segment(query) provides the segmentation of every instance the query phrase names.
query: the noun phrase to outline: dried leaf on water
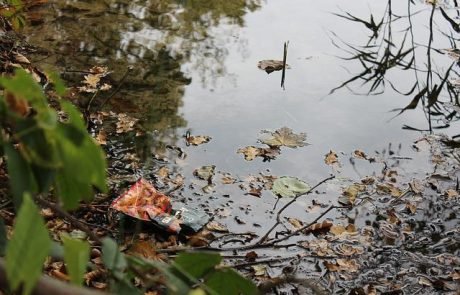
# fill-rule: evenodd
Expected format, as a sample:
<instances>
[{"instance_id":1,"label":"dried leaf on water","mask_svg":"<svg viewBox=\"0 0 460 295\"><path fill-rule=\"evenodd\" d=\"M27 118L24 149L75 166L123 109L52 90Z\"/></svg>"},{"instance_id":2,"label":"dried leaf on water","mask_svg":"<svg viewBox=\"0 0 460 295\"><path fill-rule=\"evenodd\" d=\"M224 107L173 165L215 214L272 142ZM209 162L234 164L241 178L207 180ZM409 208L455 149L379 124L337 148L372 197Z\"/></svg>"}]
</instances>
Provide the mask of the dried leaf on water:
<instances>
[{"instance_id":1,"label":"dried leaf on water","mask_svg":"<svg viewBox=\"0 0 460 295\"><path fill-rule=\"evenodd\" d=\"M124 113L120 113L117 117L118 117L118 120L116 124L116 133L122 133L134 130L134 126L139 120L128 115Z\"/></svg>"},{"instance_id":2,"label":"dried leaf on water","mask_svg":"<svg viewBox=\"0 0 460 295\"><path fill-rule=\"evenodd\" d=\"M362 159L367 160L368 158L368 156L363 151L359 150L355 150L353 153L354 157L358 159Z\"/></svg>"},{"instance_id":3,"label":"dried leaf on water","mask_svg":"<svg viewBox=\"0 0 460 295\"><path fill-rule=\"evenodd\" d=\"M190 136L186 136L185 138L187 145L192 145L197 146L202 144L207 143L212 139L210 136L200 135L195 136L189 135Z\"/></svg>"},{"instance_id":4,"label":"dried leaf on water","mask_svg":"<svg viewBox=\"0 0 460 295\"><path fill-rule=\"evenodd\" d=\"M296 218L287 218L288 222L296 229L299 229L303 227L303 222Z\"/></svg>"},{"instance_id":5,"label":"dried leaf on water","mask_svg":"<svg viewBox=\"0 0 460 295\"><path fill-rule=\"evenodd\" d=\"M210 180L211 180L214 175L215 167L215 165L210 165L208 166L203 166L194 170L193 174L200 179L209 181Z\"/></svg>"},{"instance_id":6,"label":"dried leaf on water","mask_svg":"<svg viewBox=\"0 0 460 295\"><path fill-rule=\"evenodd\" d=\"M258 62L258 68L265 71L269 74L275 71L279 71L283 69L283 61L277 60L263 60ZM289 69L290 67L287 63L286 65L286 69Z\"/></svg>"},{"instance_id":7,"label":"dried leaf on water","mask_svg":"<svg viewBox=\"0 0 460 295\"><path fill-rule=\"evenodd\" d=\"M336 259L336 262L334 263L326 261L324 263L328 270L332 272L338 272L342 271L351 272L356 272L359 270L359 266L356 260L350 259Z\"/></svg>"},{"instance_id":8,"label":"dried leaf on water","mask_svg":"<svg viewBox=\"0 0 460 295\"><path fill-rule=\"evenodd\" d=\"M271 148L265 148L250 146L246 146L248 147L238 149L237 153L240 153L244 155L245 159L245 160L250 161L254 160L257 157L261 157L265 160L271 160L276 158L280 153L280 149L275 147L275 148L269 147Z\"/></svg>"},{"instance_id":9,"label":"dried leaf on water","mask_svg":"<svg viewBox=\"0 0 460 295\"><path fill-rule=\"evenodd\" d=\"M352 205L354 204L356 199L359 194L366 191L366 186L362 184L358 184L356 183L349 186L345 189L343 190L342 194L343 198L339 198L339 202L346 205Z\"/></svg>"},{"instance_id":10,"label":"dried leaf on water","mask_svg":"<svg viewBox=\"0 0 460 295\"><path fill-rule=\"evenodd\" d=\"M304 233L313 233L315 234L328 232L331 228L333 225L332 221L326 220L325 221L318 223L313 224L306 229Z\"/></svg>"},{"instance_id":11,"label":"dried leaf on water","mask_svg":"<svg viewBox=\"0 0 460 295\"><path fill-rule=\"evenodd\" d=\"M260 142L268 145L272 147L277 147L284 146L292 148L302 147L307 145L306 141L306 137L307 137L306 133L301 133L297 134L293 133L292 129L285 127L283 127L273 132L265 130L261 131L262 135L259 139Z\"/></svg>"},{"instance_id":12,"label":"dried leaf on water","mask_svg":"<svg viewBox=\"0 0 460 295\"><path fill-rule=\"evenodd\" d=\"M327 165L339 165L338 157L336 152L332 150L330 150L328 154L325 155L325 159L324 160Z\"/></svg>"},{"instance_id":13,"label":"dried leaf on water","mask_svg":"<svg viewBox=\"0 0 460 295\"><path fill-rule=\"evenodd\" d=\"M294 177L285 176L277 179L273 182L272 192L277 195L281 197L295 197L299 195L303 194L309 191L311 187L305 182Z\"/></svg>"},{"instance_id":14,"label":"dried leaf on water","mask_svg":"<svg viewBox=\"0 0 460 295\"><path fill-rule=\"evenodd\" d=\"M206 225L206 229L216 232L225 233L229 232L229 231L226 226L216 221L211 221Z\"/></svg>"}]
</instances>

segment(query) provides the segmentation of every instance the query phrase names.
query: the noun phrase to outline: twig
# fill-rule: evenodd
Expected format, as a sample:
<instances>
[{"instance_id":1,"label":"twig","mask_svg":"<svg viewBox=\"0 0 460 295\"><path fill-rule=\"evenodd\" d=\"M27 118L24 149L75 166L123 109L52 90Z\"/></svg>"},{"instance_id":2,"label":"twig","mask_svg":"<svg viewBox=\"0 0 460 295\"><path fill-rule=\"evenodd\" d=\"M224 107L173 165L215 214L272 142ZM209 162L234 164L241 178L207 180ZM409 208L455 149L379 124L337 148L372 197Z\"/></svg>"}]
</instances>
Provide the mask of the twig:
<instances>
[{"instance_id":1,"label":"twig","mask_svg":"<svg viewBox=\"0 0 460 295\"><path fill-rule=\"evenodd\" d=\"M335 178L335 176L331 176L325 179L324 179L311 188L306 192L297 196L287 203L278 211L277 216L277 220L276 222L267 232L260 240L255 243L257 244L261 244L266 241L266 240L272 231L280 224L281 224L281 221L280 217L282 212L286 209L300 197L306 195L310 194L312 191L324 183L330 180ZM323 214L325 214L329 211L325 211L327 212ZM322 215L319 216L322 217Z\"/></svg>"},{"instance_id":2,"label":"twig","mask_svg":"<svg viewBox=\"0 0 460 295\"><path fill-rule=\"evenodd\" d=\"M55 213L62 218L63 218L70 222L72 225L86 233L92 240L98 244L102 244L101 240L100 239L93 231L80 221L69 213L63 210L61 207L54 203L52 203L39 197L35 198L35 199L41 206L50 208Z\"/></svg>"},{"instance_id":3,"label":"twig","mask_svg":"<svg viewBox=\"0 0 460 295\"><path fill-rule=\"evenodd\" d=\"M287 53L289 41L288 41L284 43L284 47L283 62L282 74L281 81L281 86L283 89L284 91L285 87L284 85L285 79L286 65L287 57Z\"/></svg>"}]
</instances>

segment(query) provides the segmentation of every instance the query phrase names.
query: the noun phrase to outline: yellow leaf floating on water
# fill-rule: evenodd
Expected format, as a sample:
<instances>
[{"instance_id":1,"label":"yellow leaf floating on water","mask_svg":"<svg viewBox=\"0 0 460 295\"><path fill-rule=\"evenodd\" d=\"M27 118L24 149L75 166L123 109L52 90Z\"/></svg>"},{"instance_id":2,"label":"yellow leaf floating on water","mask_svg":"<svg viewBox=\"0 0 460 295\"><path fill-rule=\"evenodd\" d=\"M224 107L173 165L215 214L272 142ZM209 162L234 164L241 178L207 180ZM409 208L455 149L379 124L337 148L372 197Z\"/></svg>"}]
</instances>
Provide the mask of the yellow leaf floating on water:
<instances>
[{"instance_id":1,"label":"yellow leaf floating on water","mask_svg":"<svg viewBox=\"0 0 460 295\"><path fill-rule=\"evenodd\" d=\"M336 151L330 150L328 154L325 155L325 160L324 160L327 165L332 165L337 164L339 163L337 153L335 152Z\"/></svg>"},{"instance_id":2,"label":"yellow leaf floating on water","mask_svg":"<svg viewBox=\"0 0 460 295\"><path fill-rule=\"evenodd\" d=\"M297 134L293 133L292 129L286 127L282 127L274 132L271 132L266 130L262 131L262 136L259 141L272 147L277 147L284 146L292 148L302 147L307 145L306 140L306 133L301 133Z\"/></svg>"}]
</instances>

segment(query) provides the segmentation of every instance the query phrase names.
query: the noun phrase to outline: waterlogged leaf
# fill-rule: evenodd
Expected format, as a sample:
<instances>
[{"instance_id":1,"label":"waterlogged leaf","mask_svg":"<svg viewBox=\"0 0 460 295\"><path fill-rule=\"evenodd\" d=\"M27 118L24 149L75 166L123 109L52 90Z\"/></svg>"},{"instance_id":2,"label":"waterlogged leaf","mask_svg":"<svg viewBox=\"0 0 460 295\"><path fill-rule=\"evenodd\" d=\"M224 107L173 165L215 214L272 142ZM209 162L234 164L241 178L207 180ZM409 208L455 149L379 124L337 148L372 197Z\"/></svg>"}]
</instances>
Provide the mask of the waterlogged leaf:
<instances>
[{"instance_id":1,"label":"waterlogged leaf","mask_svg":"<svg viewBox=\"0 0 460 295\"><path fill-rule=\"evenodd\" d=\"M298 229L302 228L303 224L303 222L296 218L289 218L287 219L290 224L296 229Z\"/></svg>"},{"instance_id":2,"label":"waterlogged leaf","mask_svg":"<svg viewBox=\"0 0 460 295\"><path fill-rule=\"evenodd\" d=\"M268 145L272 147L277 147L284 146L292 148L302 147L307 145L306 140L306 133L295 134L291 129L286 127L282 127L274 132L266 131L267 130L262 131L262 137L258 139L260 142Z\"/></svg>"},{"instance_id":3,"label":"waterlogged leaf","mask_svg":"<svg viewBox=\"0 0 460 295\"><path fill-rule=\"evenodd\" d=\"M335 165L339 164L338 157L336 152L332 150L330 150L328 154L325 155L325 159L324 160L327 165Z\"/></svg>"},{"instance_id":4,"label":"waterlogged leaf","mask_svg":"<svg viewBox=\"0 0 460 295\"><path fill-rule=\"evenodd\" d=\"M336 263L333 263L326 261L324 263L328 270L334 272L338 272L342 271L349 272L356 272L359 270L359 266L356 260L350 259L336 259Z\"/></svg>"},{"instance_id":5,"label":"waterlogged leaf","mask_svg":"<svg viewBox=\"0 0 460 295\"><path fill-rule=\"evenodd\" d=\"M394 184L387 183L385 184L378 184L376 185L376 189L377 193L382 194L386 194L390 195L394 197L399 197L402 195L402 191L398 188L393 185Z\"/></svg>"},{"instance_id":6,"label":"waterlogged leaf","mask_svg":"<svg viewBox=\"0 0 460 295\"><path fill-rule=\"evenodd\" d=\"M24 196L22 205L17 216L12 237L7 246L6 253L6 271L9 284L12 290L17 290L22 283L22 294L29 295L41 275L43 264L51 247L51 240L49 236L48 231L40 214L38 209L28 194Z\"/></svg>"},{"instance_id":7,"label":"waterlogged leaf","mask_svg":"<svg viewBox=\"0 0 460 295\"><path fill-rule=\"evenodd\" d=\"M60 96L64 96L66 93L66 88L64 83L60 77L56 72L50 72L46 74L48 75L54 86L56 93Z\"/></svg>"},{"instance_id":8,"label":"waterlogged leaf","mask_svg":"<svg viewBox=\"0 0 460 295\"><path fill-rule=\"evenodd\" d=\"M206 229L210 230L211 231L224 233L228 233L229 232L228 228L224 225L216 221L211 221L206 225Z\"/></svg>"},{"instance_id":9,"label":"waterlogged leaf","mask_svg":"<svg viewBox=\"0 0 460 295\"><path fill-rule=\"evenodd\" d=\"M267 272L267 268L266 265L260 264L256 265L253 265L252 267L254 274L254 276L265 276Z\"/></svg>"},{"instance_id":10,"label":"waterlogged leaf","mask_svg":"<svg viewBox=\"0 0 460 295\"><path fill-rule=\"evenodd\" d=\"M276 147L265 148L250 146L247 147L238 149L237 153L240 153L244 155L245 159L245 160L250 161L254 160L256 157L260 157L264 159L264 161L268 160L272 160L276 158L280 153L280 149Z\"/></svg>"},{"instance_id":11,"label":"waterlogged leaf","mask_svg":"<svg viewBox=\"0 0 460 295\"><path fill-rule=\"evenodd\" d=\"M279 71L283 69L283 61L277 60L263 60L258 62L258 68L265 71L269 74L273 72L274 71ZM291 67L287 64L286 63L286 68L288 69Z\"/></svg>"},{"instance_id":12,"label":"waterlogged leaf","mask_svg":"<svg viewBox=\"0 0 460 295\"><path fill-rule=\"evenodd\" d=\"M358 159L361 159L368 160L368 157L366 153L360 150L355 150L353 153L354 157Z\"/></svg>"},{"instance_id":13,"label":"waterlogged leaf","mask_svg":"<svg viewBox=\"0 0 460 295\"><path fill-rule=\"evenodd\" d=\"M134 130L134 126L139 120L128 115L124 113L120 113L119 115L118 113L118 120L116 124L116 133L123 133Z\"/></svg>"},{"instance_id":14,"label":"waterlogged leaf","mask_svg":"<svg viewBox=\"0 0 460 295\"><path fill-rule=\"evenodd\" d=\"M286 177L281 177L277 179L273 182L272 191L275 194L282 197L295 197L299 195L303 194L309 191L311 187L306 183L294 177L284 176Z\"/></svg>"},{"instance_id":15,"label":"waterlogged leaf","mask_svg":"<svg viewBox=\"0 0 460 295\"><path fill-rule=\"evenodd\" d=\"M174 265L182 271L186 271L190 275L197 279L199 279L208 274L216 271L215 268L222 260L221 256L219 254L211 253L180 253L174 261Z\"/></svg>"},{"instance_id":16,"label":"waterlogged leaf","mask_svg":"<svg viewBox=\"0 0 460 295\"><path fill-rule=\"evenodd\" d=\"M200 179L209 181L210 180L211 180L214 175L215 167L215 165L211 165L207 166L203 166L199 168L194 170L193 174Z\"/></svg>"},{"instance_id":17,"label":"waterlogged leaf","mask_svg":"<svg viewBox=\"0 0 460 295\"><path fill-rule=\"evenodd\" d=\"M339 198L339 202L346 205L353 205L358 195L359 194L366 191L366 186L361 184L357 184L355 183L343 190L342 194L344 198Z\"/></svg>"},{"instance_id":18,"label":"waterlogged leaf","mask_svg":"<svg viewBox=\"0 0 460 295\"><path fill-rule=\"evenodd\" d=\"M326 220L325 221L318 223L313 224L306 229L305 228L305 233L315 233L315 234L319 233L323 233L328 232L333 225L332 221Z\"/></svg>"},{"instance_id":19,"label":"waterlogged leaf","mask_svg":"<svg viewBox=\"0 0 460 295\"><path fill-rule=\"evenodd\" d=\"M187 145L192 145L197 146L202 144L207 143L212 139L210 136L198 135L196 136L188 136L185 138Z\"/></svg>"},{"instance_id":20,"label":"waterlogged leaf","mask_svg":"<svg viewBox=\"0 0 460 295\"><path fill-rule=\"evenodd\" d=\"M90 255L90 248L88 242L76 239L73 239L69 237L63 236L62 239L64 246L64 260L66 264L66 268L69 275L72 283L76 285L82 285L83 281Z\"/></svg>"},{"instance_id":21,"label":"waterlogged leaf","mask_svg":"<svg viewBox=\"0 0 460 295\"><path fill-rule=\"evenodd\" d=\"M210 275L205 282L205 285L210 288L218 294L223 295L236 295L241 294L248 295L257 294L259 293L257 287L249 280L243 277L232 269L222 269L215 272Z\"/></svg>"}]
</instances>

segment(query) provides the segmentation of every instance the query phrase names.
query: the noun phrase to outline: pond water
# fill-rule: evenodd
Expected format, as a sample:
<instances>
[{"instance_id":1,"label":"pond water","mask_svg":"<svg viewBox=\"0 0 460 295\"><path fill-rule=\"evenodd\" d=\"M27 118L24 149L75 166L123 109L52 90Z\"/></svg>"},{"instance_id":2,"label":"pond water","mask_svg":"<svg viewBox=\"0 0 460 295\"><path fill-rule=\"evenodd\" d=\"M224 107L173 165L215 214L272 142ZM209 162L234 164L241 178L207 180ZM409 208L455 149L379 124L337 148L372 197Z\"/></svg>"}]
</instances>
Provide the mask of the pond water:
<instances>
[{"instance_id":1,"label":"pond water","mask_svg":"<svg viewBox=\"0 0 460 295\"><path fill-rule=\"evenodd\" d=\"M109 68L114 88L121 79L124 83L103 109L126 113L140 120L142 135L131 133L113 137L110 142L120 148L136 147L136 155L141 158L141 168L152 164L154 172L163 164L184 176L186 185L182 195L200 205L206 203L213 208L237 203L249 223L263 224L274 217L261 214L270 211L277 198L269 191L263 191L261 199L246 195L244 190L219 186L210 194L197 192L204 182L194 179L193 171L200 166L211 165L240 179L261 173L294 176L313 184L337 171L324 163L324 156L331 150L337 151L343 164L339 176L346 178L360 178L379 169L366 164L349 165L350 154L357 149L392 160L412 177L425 174L429 166L425 155L418 154L412 149L413 142L431 129L452 136L459 134L458 114L454 113L458 98L454 83L449 82L457 76L454 67L429 115L426 106L428 99L420 102L415 110L407 110L400 115L392 110L405 108L428 83L429 93L435 93L435 84L440 85L453 60L440 49L453 48L454 37L451 25L438 9L430 26L432 6L422 2L368 0L342 1L273 0L153 1L105 1L96 4L83 1L54 1L45 9L38 9L34 25L26 29L30 43L48 49L48 55L37 57L43 67L56 66L67 80L80 83L83 74L74 71L84 71L95 65L104 65ZM283 148L276 159L264 162L259 158L247 162L237 149L256 144L261 130L275 130L285 126L307 135L308 146L295 149ZM369 91L376 78L365 84L358 79L344 87L331 91L364 70L360 60L350 58L358 53L376 51L376 55L368 55L367 63L374 65L371 73L384 72L384 83ZM268 74L257 68L258 61L268 59L283 60L283 43L288 41L287 68L284 89L280 87L281 71ZM181 147L188 157L184 159L172 159L166 164L152 160L152 154L171 156L168 145ZM207 135L212 137L211 142L195 147L186 145L183 137L188 131L193 135ZM362 22L349 20L356 17L371 24L371 13L376 25L383 19L376 39L368 41L374 32ZM457 16L449 1L443 1L442 6L448 15L458 22ZM392 52L384 70L378 67L387 49ZM109 94L101 94L94 102L95 107ZM324 200L337 200L336 193L324 196ZM409 53L399 60L400 54L409 49ZM130 66L134 69L123 79ZM237 223L232 228L241 231ZM387 19L390 8L393 16ZM430 42L430 29L434 37Z\"/></svg>"}]
</instances>

